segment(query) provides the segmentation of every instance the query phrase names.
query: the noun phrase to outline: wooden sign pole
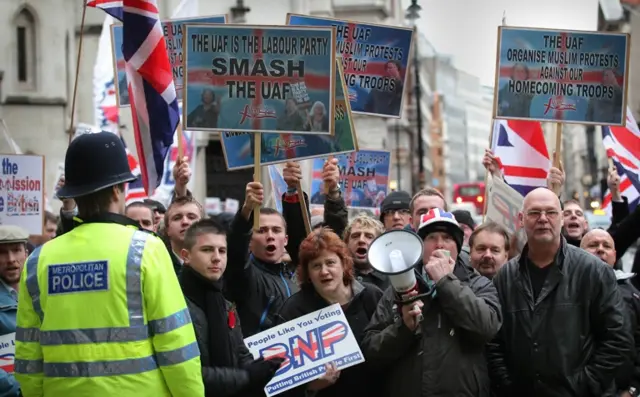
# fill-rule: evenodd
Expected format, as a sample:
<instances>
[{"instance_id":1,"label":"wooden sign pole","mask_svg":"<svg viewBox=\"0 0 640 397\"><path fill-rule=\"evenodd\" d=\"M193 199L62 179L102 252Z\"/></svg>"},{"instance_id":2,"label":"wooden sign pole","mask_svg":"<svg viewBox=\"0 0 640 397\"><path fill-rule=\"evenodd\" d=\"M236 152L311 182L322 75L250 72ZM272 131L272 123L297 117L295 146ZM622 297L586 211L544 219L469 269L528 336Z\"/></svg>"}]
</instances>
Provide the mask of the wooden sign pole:
<instances>
[{"instance_id":1,"label":"wooden sign pole","mask_svg":"<svg viewBox=\"0 0 640 397\"><path fill-rule=\"evenodd\" d=\"M253 135L254 139L254 182L261 182L261 144L262 142L260 133L256 133ZM253 211L254 221L254 229L257 230L260 228L260 212L261 206L256 206Z\"/></svg>"}]
</instances>

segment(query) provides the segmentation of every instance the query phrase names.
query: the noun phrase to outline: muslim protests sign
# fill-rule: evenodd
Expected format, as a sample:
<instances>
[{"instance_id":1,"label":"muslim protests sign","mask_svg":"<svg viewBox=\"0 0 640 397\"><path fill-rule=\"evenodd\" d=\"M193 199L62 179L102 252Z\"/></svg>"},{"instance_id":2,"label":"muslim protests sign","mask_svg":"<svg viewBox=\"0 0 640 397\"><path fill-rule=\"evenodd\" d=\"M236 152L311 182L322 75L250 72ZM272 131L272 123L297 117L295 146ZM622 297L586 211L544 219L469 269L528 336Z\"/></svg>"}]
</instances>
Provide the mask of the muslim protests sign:
<instances>
[{"instance_id":1,"label":"muslim protests sign","mask_svg":"<svg viewBox=\"0 0 640 397\"><path fill-rule=\"evenodd\" d=\"M336 62L336 83L334 123L334 135L284 134L261 134L261 165L267 165L319 157L325 157L330 154L350 153L359 149L349 102L345 95L347 91L343 77L342 65L339 58ZM221 134L221 141L225 160L228 170L254 168L254 134L245 132L226 132ZM323 108L321 115L317 106L311 108L309 114L312 120L316 120L315 126L331 121Z\"/></svg>"},{"instance_id":2,"label":"muslim protests sign","mask_svg":"<svg viewBox=\"0 0 640 397\"><path fill-rule=\"evenodd\" d=\"M371 209L379 207L386 197L388 189L390 166L390 151L360 150L361 151L336 156L340 175L339 183L347 206ZM325 188L322 178L322 170L326 159L314 159L313 163L310 194L311 194L311 205L323 205L325 200Z\"/></svg>"},{"instance_id":3,"label":"muslim protests sign","mask_svg":"<svg viewBox=\"0 0 640 397\"><path fill-rule=\"evenodd\" d=\"M176 92L179 101L182 101L184 69L183 38L184 23L213 23L222 24L226 23L227 15L215 15L204 17L174 19L162 21L162 29L165 37L166 47L172 69ZM112 52L114 63L115 81L118 82L115 86L117 102L119 107L126 107L130 106L129 94L128 92L125 66L126 62L124 58L123 49L123 26L120 24L115 24L111 26L112 42Z\"/></svg>"},{"instance_id":4,"label":"muslim protests sign","mask_svg":"<svg viewBox=\"0 0 640 397\"><path fill-rule=\"evenodd\" d=\"M308 112L317 106L332 120L334 116L335 84L335 30L330 27L291 27L236 25L206 25L188 24L185 28L185 61L186 67L184 109L184 128L205 131L266 133L285 132L301 134L333 134L333 123L315 123Z\"/></svg>"},{"instance_id":5,"label":"muslim protests sign","mask_svg":"<svg viewBox=\"0 0 640 397\"><path fill-rule=\"evenodd\" d=\"M262 357L266 359L281 357L285 360L273 378L264 389L267 396L272 396L305 384L321 377L325 371L325 365L333 362L339 370L359 364L365 361L361 351L340 305L334 304L318 311L300 317L248 338L244 342L255 358Z\"/></svg>"},{"instance_id":6,"label":"muslim protests sign","mask_svg":"<svg viewBox=\"0 0 640 397\"><path fill-rule=\"evenodd\" d=\"M43 231L44 203L44 157L35 155L16 155L0 154L0 224L9 225L15 225L21 227L33 235L42 235Z\"/></svg>"},{"instance_id":7,"label":"muslim protests sign","mask_svg":"<svg viewBox=\"0 0 640 397\"><path fill-rule=\"evenodd\" d=\"M628 34L613 33L565 31L500 26L498 32L498 47L494 104L494 118L519 119L568 123L625 126L626 114L629 50L630 41Z\"/></svg>"},{"instance_id":8,"label":"muslim protests sign","mask_svg":"<svg viewBox=\"0 0 640 397\"><path fill-rule=\"evenodd\" d=\"M342 56L348 90L348 94L353 112L385 117L400 118L413 40L413 30L410 28L355 22L330 18L293 14L287 14L287 25L322 26L332 26L336 28L337 36L337 53Z\"/></svg>"}]
</instances>

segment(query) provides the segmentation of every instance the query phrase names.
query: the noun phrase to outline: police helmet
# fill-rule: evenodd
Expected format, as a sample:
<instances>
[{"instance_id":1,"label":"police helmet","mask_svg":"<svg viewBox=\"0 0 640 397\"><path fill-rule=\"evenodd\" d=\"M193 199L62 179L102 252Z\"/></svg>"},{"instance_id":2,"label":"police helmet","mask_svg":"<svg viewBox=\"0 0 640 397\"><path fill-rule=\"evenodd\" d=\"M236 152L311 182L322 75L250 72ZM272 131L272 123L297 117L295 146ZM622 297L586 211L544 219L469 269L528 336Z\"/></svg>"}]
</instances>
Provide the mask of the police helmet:
<instances>
[{"instance_id":1,"label":"police helmet","mask_svg":"<svg viewBox=\"0 0 640 397\"><path fill-rule=\"evenodd\" d=\"M68 147L65 158L65 184L57 191L57 196L62 199L81 197L121 183L134 181L136 178L131 172L125 148L123 142L116 134L109 132L99 132L101 133L84 134L73 140Z\"/></svg>"}]
</instances>

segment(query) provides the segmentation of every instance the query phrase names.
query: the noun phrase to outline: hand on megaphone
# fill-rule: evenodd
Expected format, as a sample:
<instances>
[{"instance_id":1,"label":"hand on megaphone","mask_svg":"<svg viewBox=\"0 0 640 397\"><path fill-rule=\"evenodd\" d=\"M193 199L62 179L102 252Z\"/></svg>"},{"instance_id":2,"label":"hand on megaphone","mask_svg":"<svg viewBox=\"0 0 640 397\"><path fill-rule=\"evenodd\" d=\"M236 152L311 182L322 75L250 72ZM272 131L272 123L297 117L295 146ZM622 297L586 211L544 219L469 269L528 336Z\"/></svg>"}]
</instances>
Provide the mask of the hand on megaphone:
<instances>
[{"instance_id":1,"label":"hand on megaphone","mask_svg":"<svg viewBox=\"0 0 640 397\"><path fill-rule=\"evenodd\" d=\"M419 322L418 318L422 313L422 308L424 304L421 300L417 300L406 304L403 304L401 308L403 321L407 328L408 328L412 331L415 331L419 325L420 321ZM414 296L418 295L418 291L414 290L404 295L403 298L407 300Z\"/></svg>"},{"instance_id":2,"label":"hand on megaphone","mask_svg":"<svg viewBox=\"0 0 640 397\"><path fill-rule=\"evenodd\" d=\"M453 271L455 264L455 262L446 251L442 250L435 250L432 254L429 260L425 266L425 270L432 281L437 282L442 278Z\"/></svg>"}]
</instances>

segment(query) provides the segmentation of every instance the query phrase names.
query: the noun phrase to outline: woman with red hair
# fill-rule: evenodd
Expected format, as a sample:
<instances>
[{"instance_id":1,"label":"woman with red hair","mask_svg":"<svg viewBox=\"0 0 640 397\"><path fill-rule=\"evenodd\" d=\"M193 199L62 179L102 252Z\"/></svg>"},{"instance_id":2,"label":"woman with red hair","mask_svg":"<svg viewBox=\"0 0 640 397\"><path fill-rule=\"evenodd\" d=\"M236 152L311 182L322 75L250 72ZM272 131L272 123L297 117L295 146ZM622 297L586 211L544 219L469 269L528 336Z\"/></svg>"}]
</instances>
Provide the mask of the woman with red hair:
<instances>
[{"instance_id":1,"label":"woman with red hair","mask_svg":"<svg viewBox=\"0 0 640 397\"><path fill-rule=\"evenodd\" d=\"M311 233L300 245L298 260L297 277L301 289L284 303L279 316L280 324L337 303L341 306L356 340L360 343L364 335L364 331L376 309L383 292L375 285L357 282L353 275L353 260L345 243L334 233L325 227ZM378 396L383 388L379 380L385 377L375 373L366 362L338 372L333 364L327 366L327 371L323 377L292 390L284 393L284 396L304 396L306 391L316 392L316 396L351 397L355 395Z\"/></svg>"}]
</instances>

